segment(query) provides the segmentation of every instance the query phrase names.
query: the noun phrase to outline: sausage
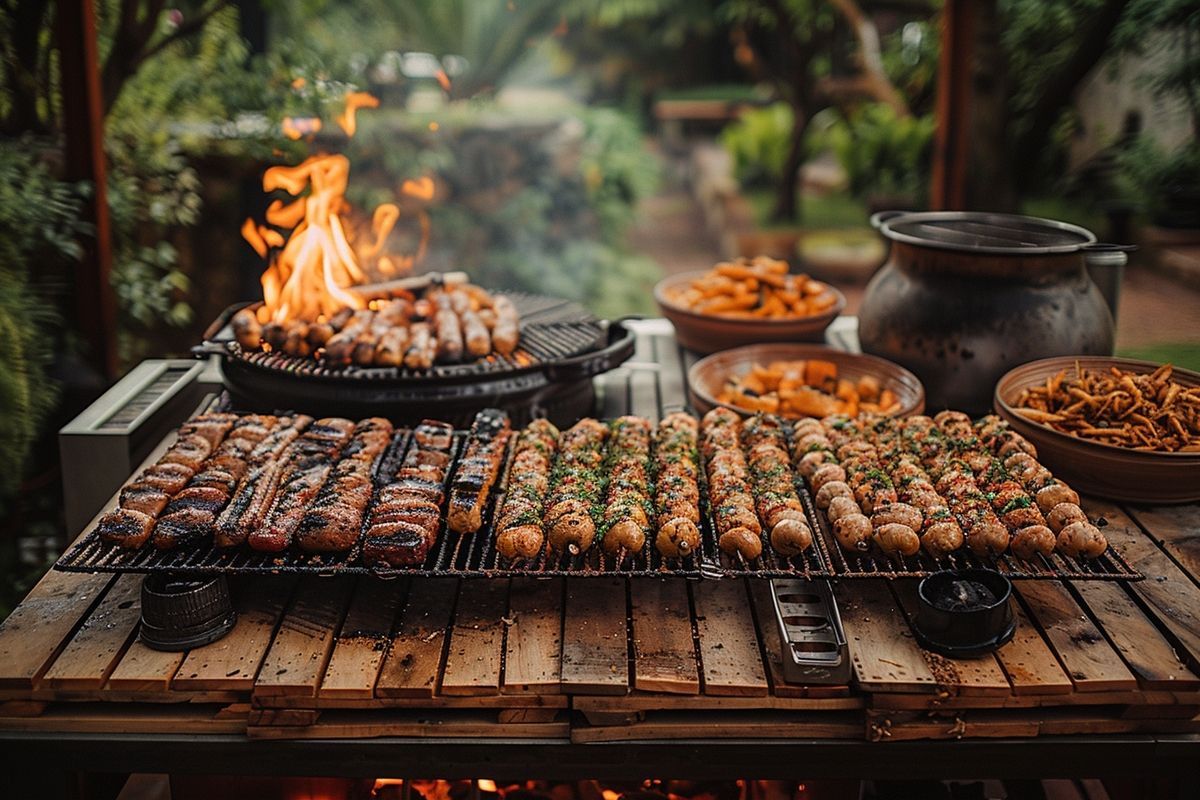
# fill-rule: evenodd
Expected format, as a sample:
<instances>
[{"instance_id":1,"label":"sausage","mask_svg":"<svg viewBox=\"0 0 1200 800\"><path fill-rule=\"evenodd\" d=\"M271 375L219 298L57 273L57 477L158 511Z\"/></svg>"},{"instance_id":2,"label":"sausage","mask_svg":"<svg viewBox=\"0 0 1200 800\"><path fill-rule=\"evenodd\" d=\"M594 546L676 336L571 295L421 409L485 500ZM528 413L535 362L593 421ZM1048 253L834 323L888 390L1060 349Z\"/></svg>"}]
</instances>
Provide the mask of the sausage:
<instances>
[{"instance_id":1,"label":"sausage","mask_svg":"<svg viewBox=\"0 0 1200 800\"><path fill-rule=\"evenodd\" d=\"M647 510L651 505L649 481L650 453L650 423L644 419L631 416L622 416L610 424L608 461L610 465L606 497L605 522L608 529L603 536L602 544L606 552L613 554L623 551L630 554L640 553L645 544L650 525Z\"/></svg>"},{"instance_id":2,"label":"sausage","mask_svg":"<svg viewBox=\"0 0 1200 800\"><path fill-rule=\"evenodd\" d=\"M416 370L432 368L435 356L435 345L428 323L414 323L410 329L410 339L404 360L404 364L407 368Z\"/></svg>"},{"instance_id":3,"label":"sausage","mask_svg":"<svg viewBox=\"0 0 1200 800\"><path fill-rule=\"evenodd\" d=\"M939 557L956 551L963 545L965 537L960 525L952 519L946 519L928 524L920 536L921 546L926 552L935 557Z\"/></svg>"},{"instance_id":4,"label":"sausage","mask_svg":"<svg viewBox=\"0 0 1200 800\"><path fill-rule=\"evenodd\" d=\"M698 465L698 425L695 418L682 412L676 412L663 417L655 432L655 456L656 476L654 491L657 531L654 544L662 556L669 558L687 557L700 549Z\"/></svg>"},{"instance_id":5,"label":"sausage","mask_svg":"<svg viewBox=\"0 0 1200 800\"><path fill-rule=\"evenodd\" d=\"M492 338L492 345L496 352L502 355L509 355L516 350L519 339L519 316L514 304L506 297L498 296L494 298L493 307L495 318L494 322L488 326L491 330Z\"/></svg>"},{"instance_id":6,"label":"sausage","mask_svg":"<svg viewBox=\"0 0 1200 800\"><path fill-rule=\"evenodd\" d=\"M809 548L813 542L813 533L808 524L803 520L789 517L780 520L770 528L770 543L774 550L784 556L788 557L800 554Z\"/></svg>"},{"instance_id":7,"label":"sausage","mask_svg":"<svg viewBox=\"0 0 1200 800\"><path fill-rule=\"evenodd\" d=\"M255 351L261 349L262 339L262 328L253 309L248 307L240 310L234 315L231 321L231 327L236 340L244 350Z\"/></svg>"},{"instance_id":8,"label":"sausage","mask_svg":"<svg viewBox=\"0 0 1200 800\"><path fill-rule=\"evenodd\" d=\"M826 463L816 470L809 481L811 487L813 491L818 492L824 484L834 481L838 481L845 482L847 477L845 469L840 465L832 463Z\"/></svg>"},{"instance_id":9,"label":"sausage","mask_svg":"<svg viewBox=\"0 0 1200 800\"><path fill-rule=\"evenodd\" d=\"M507 493L495 526L497 533L496 547L500 555L507 559L536 557L542 550L544 539L541 522L548 489L551 466L558 447L559 430L546 420L535 420L518 435L512 465L509 471Z\"/></svg>"},{"instance_id":10,"label":"sausage","mask_svg":"<svg viewBox=\"0 0 1200 800\"><path fill-rule=\"evenodd\" d=\"M497 409L485 409L476 416L472 426L467 450L458 466L451 489L448 517L450 530L462 534L477 532L482 526L482 516L493 486L498 476L511 429L508 415Z\"/></svg>"},{"instance_id":11,"label":"sausage","mask_svg":"<svg viewBox=\"0 0 1200 800\"><path fill-rule=\"evenodd\" d=\"M873 526L877 528L885 524L896 523L908 526L914 530L919 530L923 527L924 518L920 511L908 504L899 502L883 505L873 510L871 516Z\"/></svg>"},{"instance_id":12,"label":"sausage","mask_svg":"<svg viewBox=\"0 0 1200 800\"><path fill-rule=\"evenodd\" d=\"M1056 506L1061 503L1070 503L1078 506L1080 499L1078 494L1064 483L1058 482L1039 489L1035 495L1038 506L1044 513L1048 513Z\"/></svg>"},{"instance_id":13,"label":"sausage","mask_svg":"<svg viewBox=\"0 0 1200 800\"><path fill-rule=\"evenodd\" d=\"M463 336L459 318L453 309L450 297L445 294L440 294L437 298L438 313L436 317L437 333L437 353L439 361L448 362L457 362L461 360L463 355Z\"/></svg>"},{"instance_id":14,"label":"sausage","mask_svg":"<svg viewBox=\"0 0 1200 800\"><path fill-rule=\"evenodd\" d=\"M408 344L409 332L406 327L397 326L391 328L380 338L374 354L374 362L376 366L389 367L399 367L403 365L404 359Z\"/></svg>"},{"instance_id":15,"label":"sausage","mask_svg":"<svg viewBox=\"0 0 1200 800\"><path fill-rule=\"evenodd\" d=\"M861 511L852 497L839 496L833 498L825 510L826 516L831 523L836 522L840 518L854 514L861 514Z\"/></svg>"},{"instance_id":16,"label":"sausage","mask_svg":"<svg viewBox=\"0 0 1200 800\"><path fill-rule=\"evenodd\" d=\"M594 514L599 514L597 488L608 427L593 419L584 419L565 432L560 439L560 446L554 469L555 481L550 491L543 520L551 549L556 553L567 552L574 556L585 552L592 546L596 533Z\"/></svg>"},{"instance_id":17,"label":"sausage","mask_svg":"<svg viewBox=\"0 0 1200 800\"><path fill-rule=\"evenodd\" d=\"M761 536L753 531L744 527L734 527L721 534L718 540L718 545L722 551L730 555L741 555L746 561L753 561L761 556L762 548Z\"/></svg>"}]
</instances>

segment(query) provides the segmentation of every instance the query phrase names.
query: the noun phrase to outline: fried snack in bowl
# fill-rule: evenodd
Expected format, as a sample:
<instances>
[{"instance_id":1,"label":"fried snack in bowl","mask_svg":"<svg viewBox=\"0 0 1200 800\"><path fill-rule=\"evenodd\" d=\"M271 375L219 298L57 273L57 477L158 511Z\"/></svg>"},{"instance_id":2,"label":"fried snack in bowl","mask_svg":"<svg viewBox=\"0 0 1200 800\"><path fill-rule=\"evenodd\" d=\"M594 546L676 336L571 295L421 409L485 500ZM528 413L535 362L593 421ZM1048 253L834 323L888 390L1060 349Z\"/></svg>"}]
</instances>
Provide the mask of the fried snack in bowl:
<instances>
[{"instance_id":1,"label":"fried snack in bowl","mask_svg":"<svg viewBox=\"0 0 1200 800\"><path fill-rule=\"evenodd\" d=\"M690 368L688 375L689 396L693 406L702 413L720 405L747 416L759 412L776 414L793 419L808 417L820 418L834 414L853 416L866 412L903 417L924 409L924 391L918 379L902 367L877 357L840 351L824 346L804 344L760 344L719 352L700 360Z\"/></svg>"},{"instance_id":2,"label":"fried snack in bowl","mask_svg":"<svg viewBox=\"0 0 1200 800\"><path fill-rule=\"evenodd\" d=\"M777 319L800 318L822 314L837 305L838 298L832 287L803 275L789 275L786 261L760 256L752 259L743 258L717 264L713 269L666 293L667 299L697 314L747 319Z\"/></svg>"}]
</instances>

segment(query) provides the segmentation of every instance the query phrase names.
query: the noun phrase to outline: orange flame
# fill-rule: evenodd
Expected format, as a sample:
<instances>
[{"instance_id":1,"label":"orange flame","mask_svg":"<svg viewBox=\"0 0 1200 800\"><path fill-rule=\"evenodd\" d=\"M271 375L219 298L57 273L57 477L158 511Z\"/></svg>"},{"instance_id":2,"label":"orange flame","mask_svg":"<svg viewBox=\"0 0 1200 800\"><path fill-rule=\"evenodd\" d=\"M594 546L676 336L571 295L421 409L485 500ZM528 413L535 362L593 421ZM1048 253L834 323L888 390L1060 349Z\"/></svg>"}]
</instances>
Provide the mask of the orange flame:
<instances>
[{"instance_id":1,"label":"orange flame","mask_svg":"<svg viewBox=\"0 0 1200 800\"><path fill-rule=\"evenodd\" d=\"M497 792L497 785L494 780L486 779L478 779L477 782L478 790L486 792Z\"/></svg>"},{"instance_id":2,"label":"orange flame","mask_svg":"<svg viewBox=\"0 0 1200 800\"><path fill-rule=\"evenodd\" d=\"M377 272L387 277L410 270L424 257L430 232L428 214L422 209L416 210L421 236L415 255L386 254L386 242L403 214L397 204L385 203L376 208L370 222L370 235L350 224L350 207L345 198L351 164L344 155L313 155L297 166L272 166L263 175L264 192L284 191L291 199L273 199L265 213L266 226L247 218L240 233L260 257L270 260L261 280L264 301L258 312L260 322L298 320L311 321L331 316L343 307L364 308L364 299L347 288L367 281L366 264L373 262ZM356 109L379 106L378 100L367 93L355 92L347 95L345 111L337 120L350 135L354 133ZM435 190L433 179L425 177L402 182L400 191L404 195L422 200L432 200ZM285 122L301 133L320 130L320 120L287 118ZM358 229L359 247L352 245L350 232Z\"/></svg>"},{"instance_id":3,"label":"orange flame","mask_svg":"<svg viewBox=\"0 0 1200 800\"><path fill-rule=\"evenodd\" d=\"M356 131L356 113L359 108L379 108L379 99L370 94L365 92L351 92L346 97L346 103L344 112L336 120L348 136L353 137Z\"/></svg>"}]
</instances>

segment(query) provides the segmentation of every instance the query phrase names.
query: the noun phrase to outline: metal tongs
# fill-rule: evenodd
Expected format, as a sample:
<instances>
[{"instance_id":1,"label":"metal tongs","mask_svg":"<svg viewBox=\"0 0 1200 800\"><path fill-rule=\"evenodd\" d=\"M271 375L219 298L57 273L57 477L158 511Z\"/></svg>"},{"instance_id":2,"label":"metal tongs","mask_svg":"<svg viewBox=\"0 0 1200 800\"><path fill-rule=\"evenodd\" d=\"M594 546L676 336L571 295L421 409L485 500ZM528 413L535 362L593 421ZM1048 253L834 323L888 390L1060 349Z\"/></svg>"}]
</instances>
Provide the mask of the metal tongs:
<instances>
[{"instance_id":1,"label":"metal tongs","mask_svg":"<svg viewBox=\"0 0 1200 800\"><path fill-rule=\"evenodd\" d=\"M839 612L828 581L797 578L771 580L772 597L781 641L782 668L785 679L790 683L809 684L844 684L850 681L851 668L846 639Z\"/></svg>"}]
</instances>

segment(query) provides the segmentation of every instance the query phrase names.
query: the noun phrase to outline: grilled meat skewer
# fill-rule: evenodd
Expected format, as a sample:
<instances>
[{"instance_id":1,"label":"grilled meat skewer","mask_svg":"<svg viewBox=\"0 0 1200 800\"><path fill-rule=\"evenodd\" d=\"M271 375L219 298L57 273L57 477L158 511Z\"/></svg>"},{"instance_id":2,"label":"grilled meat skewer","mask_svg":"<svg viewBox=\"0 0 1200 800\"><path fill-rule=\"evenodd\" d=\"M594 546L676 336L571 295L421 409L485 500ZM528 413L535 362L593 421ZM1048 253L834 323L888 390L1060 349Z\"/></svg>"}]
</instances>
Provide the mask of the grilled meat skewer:
<instances>
[{"instance_id":1,"label":"grilled meat skewer","mask_svg":"<svg viewBox=\"0 0 1200 800\"><path fill-rule=\"evenodd\" d=\"M698 424L695 418L682 412L675 412L662 419L655 432L655 507L657 532L655 542L656 547L663 556L669 558L686 557L699 550L701 541L698 525L700 521L699 510Z\"/></svg>"},{"instance_id":2,"label":"grilled meat skewer","mask_svg":"<svg viewBox=\"0 0 1200 800\"><path fill-rule=\"evenodd\" d=\"M777 417L758 415L742 424L742 444L748 455L752 490L760 522L769 533L769 540L774 550L786 557L798 555L813 545L813 533L805 517L803 507L795 490L794 479L787 450L787 444L781 421Z\"/></svg>"},{"instance_id":3,"label":"grilled meat skewer","mask_svg":"<svg viewBox=\"0 0 1200 800\"><path fill-rule=\"evenodd\" d=\"M603 524L605 529L601 541L604 551L613 554L623 551L631 555L638 555L645 546L652 510L651 493L649 481L651 424L642 417L624 416L610 423L608 460L609 468Z\"/></svg>"},{"instance_id":4,"label":"grilled meat skewer","mask_svg":"<svg viewBox=\"0 0 1200 800\"><path fill-rule=\"evenodd\" d=\"M545 539L542 528L542 519L553 461L558 448L559 430L546 419L535 420L518 434L504 501L495 525L497 550L502 557L532 559L542 551Z\"/></svg>"},{"instance_id":5,"label":"grilled meat skewer","mask_svg":"<svg viewBox=\"0 0 1200 800\"><path fill-rule=\"evenodd\" d=\"M543 519L551 550L556 553L567 552L574 556L585 552L593 545L597 531L597 519L600 514L599 503L604 494L603 451L609 428L602 423L591 418L581 420L562 434L558 456L552 474L551 489Z\"/></svg>"},{"instance_id":6,"label":"grilled meat skewer","mask_svg":"<svg viewBox=\"0 0 1200 800\"><path fill-rule=\"evenodd\" d=\"M736 413L719 407L706 414L701 423L701 453L705 460L710 497L718 535L718 546L729 555L739 555L751 562L762 554L762 528L754 508L754 502L749 483L749 471L740 444L740 419Z\"/></svg>"}]
</instances>

